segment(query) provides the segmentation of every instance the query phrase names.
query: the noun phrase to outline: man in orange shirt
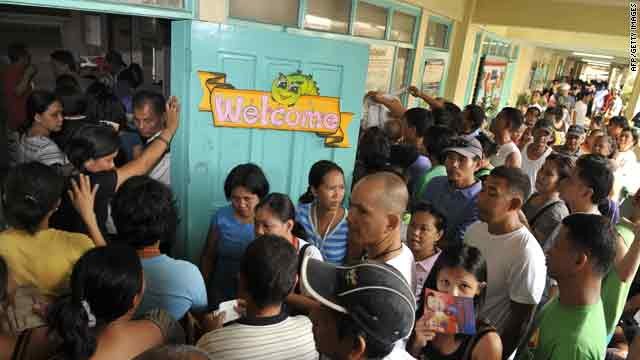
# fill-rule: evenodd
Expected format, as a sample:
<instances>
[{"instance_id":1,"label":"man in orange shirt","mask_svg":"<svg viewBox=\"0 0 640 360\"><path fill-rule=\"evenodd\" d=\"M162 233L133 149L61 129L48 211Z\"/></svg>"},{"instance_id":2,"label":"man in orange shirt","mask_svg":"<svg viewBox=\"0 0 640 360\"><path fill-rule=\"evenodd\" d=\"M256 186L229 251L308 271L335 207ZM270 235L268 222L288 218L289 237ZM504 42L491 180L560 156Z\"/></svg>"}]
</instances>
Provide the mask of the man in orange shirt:
<instances>
[{"instance_id":1,"label":"man in orange shirt","mask_svg":"<svg viewBox=\"0 0 640 360\"><path fill-rule=\"evenodd\" d=\"M23 125L26 120L26 101L28 96L32 89L32 81L37 73L37 68L31 62L31 56L24 44L17 43L9 44L8 51L8 56L11 64L6 67L2 75L3 97L5 101L5 108L7 112L8 128L11 132L17 130Z\"/></svg>"}]
</instances>

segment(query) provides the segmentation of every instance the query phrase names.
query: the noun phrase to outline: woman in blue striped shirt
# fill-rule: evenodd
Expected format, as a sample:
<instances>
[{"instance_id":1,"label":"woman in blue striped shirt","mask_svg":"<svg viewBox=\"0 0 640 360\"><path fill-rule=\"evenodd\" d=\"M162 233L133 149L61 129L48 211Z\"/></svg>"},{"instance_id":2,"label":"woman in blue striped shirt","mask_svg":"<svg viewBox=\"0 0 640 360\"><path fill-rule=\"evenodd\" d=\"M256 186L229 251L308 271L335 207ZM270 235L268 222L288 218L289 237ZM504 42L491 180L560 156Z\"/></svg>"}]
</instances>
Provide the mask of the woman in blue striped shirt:
<instances>
[{"instance_id":1,"label":"woman in blue striped shirt","mask_svg":"<svg viewBox=\"0 0 640 360\"><path fill-rule=\"evenodd\" d=\"M345 194L345 184L343 170L335 163L326 160L322 160L315 163L312 167L309 174L309 186L307 192L300 197L297 209L297 220L304 228L309 237L309 242L316 246L320 250L325 261L333 264L342 265L346 258L347 252L347 238L348 234L347 211L343 206L343 202Z\"/></svg>"}]
</instances>

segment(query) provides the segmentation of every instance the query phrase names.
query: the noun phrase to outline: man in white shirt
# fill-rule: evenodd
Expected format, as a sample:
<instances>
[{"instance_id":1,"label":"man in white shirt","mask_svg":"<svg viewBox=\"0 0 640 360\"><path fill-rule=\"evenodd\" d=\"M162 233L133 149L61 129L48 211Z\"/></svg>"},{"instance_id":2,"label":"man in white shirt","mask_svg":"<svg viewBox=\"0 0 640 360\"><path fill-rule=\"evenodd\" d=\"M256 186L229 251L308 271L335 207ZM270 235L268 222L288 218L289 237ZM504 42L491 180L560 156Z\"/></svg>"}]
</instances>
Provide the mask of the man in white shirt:
<instances>
[{"instance_id":1,"label":"man in white shirt","mask_svg":"<svg viewBox=\"0 0 640 360\"><path fill-rule=\"evenodd\" d=\"M415 288L415 275L414 258L411 251L401 240L401 226L408 202L409 196L406 184L398 175L388 172L379 172L362 178L354 187L351 197L348 218L350 238L349 242L364 250L368 259L387 263L400 271L410 287Z\"/></svg>"},{"instance_id":2,"label":"man in white shirt","mask_svg":"<svg viewBox=\"0 0 640 360\"><path fill-rule=\"evenodd\" d=\"M414 359L404 348L396 345L411 334L415 321L416 308L412 290L402 278L402 274L390 265L371 262L364 262L348 267L340 267L309 258L304 258L301 268L301 282L322 305L314 309L311 314L316 347L320 353L334 359L345 359L362 360L371 359L394 360L409 360Z\"/></svg>"},{"instance_id":3,"label":"man in white shirt","mask_svg":"<svg viewBox=\"0 0 640 360\"><path fill-rule=\"evenodd\" d=\"M145 144L149 144L158 137L165 126L166 107L171 105L165 101L164 96L159 93L143 90L136 93L133 98L132 104L135 124L140 135L145 140ZM155 167L147 174L152 178L161 182L170 187L171 157L169 150L167 150L163 157L159 160ZM173 97L168 102L177 101Z\"/></svg>"},{"instance_id":4,"label":"man in white shirt","mask_svg":"<svg viewBox=\"0 0 640 360\"><path fill-rule=\"evenodd\" d=\"M488 272L486 299L480 311L480 316L489 320L497 329L503 343L503 353L507 356L515 351L519 341L525 333L536 306L539 302L544 291L546 280L546 265L544 253L537 240L521 222L518 215L525 200L529 197L531 187L529 177L519 169L500 167L493 170L484 183L484 187L478 198L478 204L480 221L471 225L465 235L465 241L468 245L477 247L486 259Z\"/></svg>"},{"instance_id":5,"label":"man in white shirt","mask_svg":"<svg viewBox=\"0 0 640 360\"><path fill-rule=\"evenodd\" d=\"M593 97L593 93L586 92L582 94L580 101L579 99L576 104L574 110L573 116L573 120L572 125L578 125L583 127L587 127L587 120L588 104L592 101Z\"/></svg>"}]
</instances>

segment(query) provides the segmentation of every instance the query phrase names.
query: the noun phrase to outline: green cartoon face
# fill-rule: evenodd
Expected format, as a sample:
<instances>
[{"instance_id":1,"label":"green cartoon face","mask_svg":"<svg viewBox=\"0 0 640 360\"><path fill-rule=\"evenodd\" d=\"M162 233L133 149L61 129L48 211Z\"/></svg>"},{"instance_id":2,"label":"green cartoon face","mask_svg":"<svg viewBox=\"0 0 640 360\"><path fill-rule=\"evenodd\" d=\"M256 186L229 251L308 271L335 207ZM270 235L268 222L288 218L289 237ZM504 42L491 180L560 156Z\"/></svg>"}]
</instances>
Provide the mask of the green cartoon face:
<instances>
[{"instance_id":1,"label":"green cartoon face","mask_svg":"<svg viewBox=\"0 0 640 360\"><path fill-rule=\"evenodd\" d=\"M284 76L286 75L280 73L277 79L272 84L272 97L274 101L282 105L289 106L296 104L300 97L306 95L310 96L319 95L319 90L311 75L305 75L299 72Z\"/></svg>"}]
</instances>

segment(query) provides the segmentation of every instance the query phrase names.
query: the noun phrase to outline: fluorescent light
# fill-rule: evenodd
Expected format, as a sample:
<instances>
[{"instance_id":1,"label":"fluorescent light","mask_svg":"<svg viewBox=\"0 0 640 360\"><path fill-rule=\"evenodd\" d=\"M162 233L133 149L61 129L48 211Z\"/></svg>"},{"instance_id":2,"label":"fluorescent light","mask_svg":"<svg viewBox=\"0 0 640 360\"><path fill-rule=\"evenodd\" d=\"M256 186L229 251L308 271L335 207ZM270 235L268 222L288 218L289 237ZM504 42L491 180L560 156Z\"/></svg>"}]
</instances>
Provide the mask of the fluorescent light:
<instances>
[{"instance_id":1,"label":"fluorescent light","mask_svg":"<svg viewBox=\"0 0 640 360\"><path fill-rule=\"evenodd\" d=\"M614 59L614 57L612 56L605 55L591 54L587 53L573 52L573 55L587 57L599 58L606 59Z\"/></svg>"},{"instance_id":2,"label":"fluorescent light","mask_svg":"<svg viewBox=\"0 0 640 360\"><path fill-rule=\"evenodd\" d=\"M585 59L581 59L582 61L587 63L590 64L598 65L607 66L611 65L611 62L602 61L598 61Z\"/></svg>"}]
</instances>

